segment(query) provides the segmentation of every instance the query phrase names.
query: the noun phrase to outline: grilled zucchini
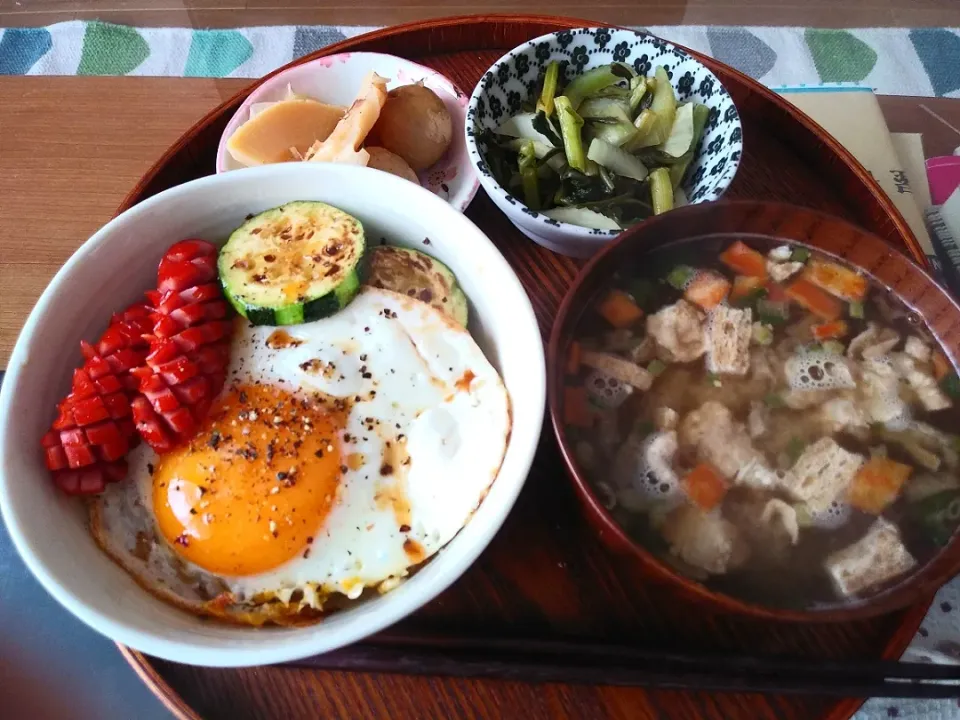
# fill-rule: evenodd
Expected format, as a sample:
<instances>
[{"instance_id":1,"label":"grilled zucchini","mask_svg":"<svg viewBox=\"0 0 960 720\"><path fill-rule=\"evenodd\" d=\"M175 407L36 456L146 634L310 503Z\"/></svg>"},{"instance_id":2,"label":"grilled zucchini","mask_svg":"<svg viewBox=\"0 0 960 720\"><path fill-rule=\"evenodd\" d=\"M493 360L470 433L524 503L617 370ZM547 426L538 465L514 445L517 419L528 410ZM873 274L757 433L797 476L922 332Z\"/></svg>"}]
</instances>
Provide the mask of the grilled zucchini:
<instances>
[{"instance_id":1,"label":"grilled zucchini","mask_svg":"<svg viewBox=\"0 0 960 720\"><path fill-rule=\"evenodd\" d=\"M323 202L297 201L264 212L248 220L233 232L220 252L218 263L219 277L227 297L239 313L257 325L290 325L313 321L331 315L347 305L359 291L365 253L365 232L359 220Z\"/></svg>"},{"instance_id":2,"label":"grilled zucchini","mask_svg":"<svg viewBox=\"0 0 960 720\"><path fill-rule=\"evenodd\" d=\"M368 273L364 284L401 293L427 303L442 312L464 328L468 325L468 307L467 298L459 286L453 272L441 262L426 254L412 249L383 245L372 249L369 254Z\"/></svg>"}]
</instances>

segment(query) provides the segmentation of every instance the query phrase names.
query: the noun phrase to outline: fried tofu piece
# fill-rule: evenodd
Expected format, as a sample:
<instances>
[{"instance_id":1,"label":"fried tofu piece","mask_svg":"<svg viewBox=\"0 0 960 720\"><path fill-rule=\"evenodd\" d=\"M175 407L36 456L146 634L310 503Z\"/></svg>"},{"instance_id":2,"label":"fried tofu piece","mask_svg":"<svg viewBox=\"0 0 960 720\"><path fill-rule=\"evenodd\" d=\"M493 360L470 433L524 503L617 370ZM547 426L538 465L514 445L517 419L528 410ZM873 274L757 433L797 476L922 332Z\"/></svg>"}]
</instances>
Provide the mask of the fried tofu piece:
<instances>
[{"instance_id":1,"label":"fried tofu piece","mask_svg":"<svg viewBox=\"0 0 960 720\"><path fill-rule=\"evenodd\" d=\"M709 315L706 327L706 364L708 371L717 374L746 375L750 365L750 355L749 348L752 332L752 312L751 308L739 309L721 305L713 309Z\"/></svg>"},{"instance_id":2,"label":"fried tofu piece","mask_svg":"<svg viewBox=\"0 0 960 720\"><path fill-rule=\"evenodd\" d=\"M932 348L916 336L908 336L905 343L904 352L912 357L916 360L922 363L930 362L932 358Z\"/></svg>"},{"instance_id":3,"label":"fried tofu piece","mask_svg":"<svg viewBox=\"0 0 960 720\"><path fill-rule=\"evenodd\" d=\"M647 390L652 386L654 376L645 369L628 360L612 354L587 350L583 350L580 359L582 364L600 371L606 375L643 391Z\"/></svg>"},{"instance_id":4,"label":"fried tofu piece","mask_svg":"<svg viewBox=\"0 0 960 720\"><path fill-rule=\"evenodd\" d=\"M703 313L688 301L682 299L671 305L663 308L647 318L647 333L655 340L659 357L667 362L690 362L702 356L705 350L703 320Z\"/></svg>"},{"instance_id":5,"label":"fried tofu piece","mask_svg":"<svg viewBox=\"0 0 960 720\"><path fill-rule=\"evenodd\" d=\"M783 479L784 487L797 499L805 502L813 513L823 511L846 492L864 461L863 457L855 453L848 452L831 438L825 437L806 448Z\"/></svg>"},{"instance_id":6,"label":"fried tofu piece","mask_svg":"<svg viewBox=\"0 0 960 720\"><path fill-rule=\"evenodd\" d=\"M907 572L916 565L916 561L904 545L897 527L880 516L862 538L851 545L828 556L824 566L839 593L846 597L861 593Z\"/></svg>"},{"instance_id":7,"label":"fried tofu piece","mask_svg":"<svg viewBox=\"0 0 960 720\"><path fill-rule=\"evenodd\" d=\"M905 351L904 353L894 353L891 357L892 364L901 377L906 380L918 399L925 409L932 412L952 407L952 402L941 389L935 377L931 374L918 367L916 358ZM910 337L907 342L908 346L914 338Z\"/></svg>"},{"instance_id":8,"label":"fried tofu piece","mask_svg":"<svg viewBox=\"0 0 960 720\"><path fill-rule=\"evenodd\" d=\"M695 448L698 461L709 463L718 469L725 478L731 479L737 476L740 469L753 463L763 461L763 455L753 447L749 434L743 424L735 421L729 409L721 403L714 401L707 401L697 409L687 414L680 423L679 436L681 445Z\"/></svg>"}]
</instances>

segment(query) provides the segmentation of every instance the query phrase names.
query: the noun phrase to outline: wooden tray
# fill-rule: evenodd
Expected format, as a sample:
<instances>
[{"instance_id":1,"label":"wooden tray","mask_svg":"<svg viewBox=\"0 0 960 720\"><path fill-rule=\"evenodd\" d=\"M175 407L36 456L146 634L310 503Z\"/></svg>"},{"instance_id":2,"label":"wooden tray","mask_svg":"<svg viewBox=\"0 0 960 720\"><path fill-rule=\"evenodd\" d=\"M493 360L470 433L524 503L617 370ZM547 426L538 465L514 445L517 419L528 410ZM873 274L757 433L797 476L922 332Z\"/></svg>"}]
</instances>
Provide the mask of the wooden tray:
<instances>
[{"instance_id":1,"label":"wooden tray","mask_svg":"<svg viewBox=\"0 0 960 720\"><path fill-rule=\"evenodd\" d=\"M311 660L313 667L271 667L237 670L204 669L178 665L122 649L140 675L179 717L372 717L551 717L848 718L862 700L727 694L482 680L466 677L453 656L464 633L487 637L547 639L586 643L627 642L649 649L841 659L897 658L921 622L931 598L919 598L915 607L868 621L838 625L785 625L705 612L648 583L628 561L611 557L593 538L581 518L547 426L527 485L507 523L478 561L447 593L373 642ZM813 207L851 219L924 262L922 252L901 216L864 169L815 123L751 79L710 59L698 55L726 85L741 112L745 141L744 159L727 197L777 199ZM377 51L406 57L442 71L469 93L484 72L504 52L537 35L592 23L552 17L484 16L445 19L382 30L334 45L305 59L346 51ZM546 251L522 236L481 192L467 212L508 257L531 297L545 336L564 292L578 269L578 262ZM213 172L217 143L229 118L245 97L246 91L208 114L171 148L124 201L121 210L167 187ZM425 644L450 648L451 656L440 677L417 676L417 666L405 668L409 674L373 674L397 669L378 655L378 647L415 649Z\"/></svg>"}]
</instances>

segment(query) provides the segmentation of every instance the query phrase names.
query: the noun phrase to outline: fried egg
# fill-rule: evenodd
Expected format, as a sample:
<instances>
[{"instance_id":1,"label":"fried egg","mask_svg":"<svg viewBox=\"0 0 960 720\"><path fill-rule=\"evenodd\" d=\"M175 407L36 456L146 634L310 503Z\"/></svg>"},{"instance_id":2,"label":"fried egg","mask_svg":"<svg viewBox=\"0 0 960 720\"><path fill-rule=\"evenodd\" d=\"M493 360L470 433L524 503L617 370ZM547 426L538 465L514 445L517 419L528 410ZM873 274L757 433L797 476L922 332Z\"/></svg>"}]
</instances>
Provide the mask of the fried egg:
<instances>
[{"instance_id":1,"label":"fried egg","mask_svg":"<svg viewBox=\"0 0 960 720\"><path fill-rule=\"evenodd\" d=\"M438 552L469 520L496 478L512 428L508 394L498 374L468 332L425 303L384 290L366 288L345 309L324 320L286 328L254 327L239 321L234 338L228 383L201 430L189 444L161 457L143 445L131 454L129 480L110 486L92 505L91 524L96 541L147 590L186 609L245 623L310 621L340 602L334 598L356 599L368 588L391 590L414 568Z\"/></svg>"}]
</instances>

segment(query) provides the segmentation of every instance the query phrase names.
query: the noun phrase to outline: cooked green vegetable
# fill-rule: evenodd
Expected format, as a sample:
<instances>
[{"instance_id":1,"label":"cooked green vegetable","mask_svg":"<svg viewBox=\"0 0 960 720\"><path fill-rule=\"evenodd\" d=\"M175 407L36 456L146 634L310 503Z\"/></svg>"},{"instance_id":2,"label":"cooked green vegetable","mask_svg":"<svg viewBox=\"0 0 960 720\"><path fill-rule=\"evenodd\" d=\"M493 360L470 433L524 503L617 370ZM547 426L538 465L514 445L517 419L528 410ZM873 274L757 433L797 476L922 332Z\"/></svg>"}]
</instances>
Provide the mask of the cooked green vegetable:
<instances>
[{"instance_id":1,"label":"cooked green vegetable","mask_svg":"<svg viewBox=\"0 0 960 720\"><path fill-rule=\"evenodd\" d=\"M849 313L851 318L859 319L863 319L865 316L865 310L864 306L862 302L851 302L849 305Z\"/></svg>"},{"instance_id":2,"label":"cooked green vegetable","mask_svg":"<svg viewBox=\"0 0 960 720\"><path fill-rule=\"evenodd\" d=\"M679 104L664 67L655 68L652 78L639 75L622 62L584 71L565 86L558 63L547 64L536 97L521 102L522 111L504 121L496 131L486 131L479 136L491 173L506 190L541 212L563 207L562 220L581 218L587 227L624 228L688 202L680 186L700 142L710 109L695 103ZM590 212L572 213L573 208Z\"/></svg>"},{"instance_id":3,"label":"cooked green vegetable","mask_svg":"<svg viewBox=\"0 0 960 720\"><path fill-rule=\"evenodd\" d=\"M433 257L414 249L383 245L370 250L365 285L386 289L426 302L452 319L465 328L468 321L468 307L467 298L460 287L454 274L448 267Z\"/></svg>"},{"instance_id":4,"label":"cooked green vegetable","mask_svg":"<svg viewBox=\"0 0 960 720\"><path fill-rule=\"evenodd\" d=\"M558 221L569 223L592 229L611 230L621 229L619 225L608 216L584 207L557 207L543 212L546 216Z\"/></svg>"},{"instance_id":5,"label":"cooked green vegetable","mask_svg":"<svg viewBox=\"0 0 960 720\"><path fill-rule=\"evenodd\" d=\"M655 71L655 76L657 84L654 92L651 110L657 115L657 130L660 139L657 144L664 142L669 136L673 125L677 109L676 96L665 70L658 66Z\"/></svg>"},{"instance_id":6,"label":"cooked green vegetable","mask_svg":"<svg viewBox=\"0 0 960 720\"><path fill-rule=\"evenodd\" d=\"M639 76L630 80L630 85L631 91L629 101L629 108L631 113L636 112L647 92L647 86L644 78Z\"/></svg>"},{"instance_id":7,"label":"cooked green vegetable","mask_svg":"<svg viewBox=\"0 0 960 720\"><path fill-rule=\"evenodd\" d=\"M532 210L540 210L540 200L536 156L534 145L534 141L528 139L518 153L518 165L522 183L525 204Z\"/></svg>"},{"instance_id":8,"label":"cooked green vegetable","mask_svg":"<svg viewBox=\"0 0 960 720\"><path fill-rule=\"evenodd\" d=\"M572 109L577 110L581 102L586 98L609 86L617 84L624 77L629 78L633 76L632 70L627 66L620 63L613 64L592 69L581 74L569 83L565 89L564 94L568 99Z\"/></svg>"},{"instance_id":9,"label":"cooked green vegetable","mask_svg":"<svg viewBox=\"0 0 960 720\"><path fill-rule=\"evenodd\" d=\"M960 398L960 379L956 372L951 371L942 378L939 384L942 390L949 396L955 399Z\"/></svg>"},{"instance_id":10,"label":"cooked green vegetable","mask_svg":"<svg viewBox=\"0 0 960 720\"><path fill-rule=\"evenodd\" d=\"M645 179L649 173L641 161L634 156L596 137L591 143L587 155L588 159L592 160L602 167L619 175L636 180L641 181Z\"/></svg>"},{"instance_id":11,"label":"cooked green vegetable","mask_svg":"<svg viewBox=\"0 0 960 720\"><path fill-rule=\"evenodd\" d=\"M558 88L559 66L558 62L550 62L547 66L544 75L543 85L536 109L543 112L548 116L553 114L554 108L554 99Z\"/></svg>"},{"instance_id":12,"label":"cooked green vegetable","mask_svg":"<svg viewBox=\"0 0 960 720\"><path fill-rule=\"evenodd\" d=\"M810 255L810 251L806 248L802 247L794 247L791 254L790 260L794 262L804 262L809 259Z\"/></svg>"},{"instance_id":13,"label":"cooked green vegetable","mask_svg":"<svg viewBox=\"0 0 960 720\"><path fill-rule=\"evenodd\" d=\"M650 182L651 192L654 214L658 215L673 209L674 204L673 189L668 169L663 166L654 170L650 174Z\"/></svg>"},{"instance_id":14,"label":"cooked green vegetable","mask_svg":"<svg viewBox=\"0 0 960 720\"><path fill-rule=\"evenodd\" d=\"M581 132L584 123L582 118L574 111L572 104L566 96L561 96L555 99L555 108L559 118L561 131L567 162L570 167L583 172L586 168L586 159L583 148Z\"/></svg>"},{"instance_id":15,"label":"cooked green vegetable","mask_svg":"<svg viewBox=\"0 0 960 720\"><path fill-rule=\"evenodd\" d=\"M297 201L263 212L248 220L233 232L219 254L218 265L219 277L226 296L237 311L255 325L290 325L312 321L331 315L347 305L358 292L366 247L364 229L357 219L334 207L321 202Z\"/></svg>"},{"instance_id":16,"label":"cooked green vegetable","mask_svg":"<svg viewBox=\"0 0 960 720\"><path fill-rule=\"evenodd\" d=\"M676 111L674 121L670 130L669 135L660 148L661 151L675 158L679 158L690 150L695 136L693 111L695 106L689 103L679 106Z\"/></svg>"},{"instance_id":17,"label":"cooked green vegetable","mask_svg":"<svg viewBox=\"0 0 960 720\"><path fill-rule=\"evenodd\" d=\"M709 117L709 107L702 105L693 105L693 138L690 146L687 152L676 161L670 168L671 179L675 188L678 188L681 184L689 166L695 156L697 148L703 135L707 121Z\"/></svg>"}]
</instances>

